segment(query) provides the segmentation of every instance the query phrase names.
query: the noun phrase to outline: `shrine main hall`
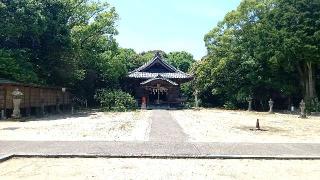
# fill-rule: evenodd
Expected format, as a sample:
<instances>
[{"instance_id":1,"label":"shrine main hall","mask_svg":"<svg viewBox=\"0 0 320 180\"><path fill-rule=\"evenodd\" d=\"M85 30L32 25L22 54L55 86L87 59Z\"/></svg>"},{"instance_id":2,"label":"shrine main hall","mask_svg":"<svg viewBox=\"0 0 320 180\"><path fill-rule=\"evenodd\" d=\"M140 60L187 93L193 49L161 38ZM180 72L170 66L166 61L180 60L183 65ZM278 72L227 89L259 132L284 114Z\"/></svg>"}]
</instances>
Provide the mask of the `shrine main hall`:
<instances>
[{"instance_id":1,"label":"shrine main hall","mask_svg":"<svg viewBox=\"0 0 320 180\"><path fill-rule=\"evenodd\" d=\"M170 64L165 60L161 57L160 53L156 53L154 57L148 62L142 66L129 73L128 76L131 80L134 86L134 94L137 101L139 105L143 108L150 108L165 107L172 108L181 106L185 100L181 95L180 88L181 84L191 81L193 78L193 76L179 70Z\"/></svg>"}]
</instances>

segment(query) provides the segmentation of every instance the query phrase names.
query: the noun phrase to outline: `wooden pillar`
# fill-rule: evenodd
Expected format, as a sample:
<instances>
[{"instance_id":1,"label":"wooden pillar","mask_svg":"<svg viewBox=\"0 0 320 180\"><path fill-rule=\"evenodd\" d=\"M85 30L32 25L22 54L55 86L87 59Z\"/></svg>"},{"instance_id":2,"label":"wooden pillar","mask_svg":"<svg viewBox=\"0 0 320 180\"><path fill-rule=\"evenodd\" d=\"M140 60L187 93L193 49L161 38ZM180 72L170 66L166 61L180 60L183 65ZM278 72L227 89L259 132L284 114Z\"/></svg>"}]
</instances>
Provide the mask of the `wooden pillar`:
<instances>
[{"instance_id":1,"label":"wooden pillar","mask_svg":"<svg viewBox=\"0 0 320 180\"><path fill-rule=\"evenodd\" d=\"M7 93L8 95L7 91L7 87L8 86L4 85L4 118L7 118Z\"/></svg>"},{"instance_id":2,"label":"wooden pillar","mask_svg":"<svg viewBox=\"0 0 320 180\"><path fill-rule=\"evenodd\" d=\"M29 90L28 105L26 105L25 109L26 107L26 116L29 116L27 117L31 116L31 88L30 85L28 89L29 89Z\"/></svg>"}]
</instances>

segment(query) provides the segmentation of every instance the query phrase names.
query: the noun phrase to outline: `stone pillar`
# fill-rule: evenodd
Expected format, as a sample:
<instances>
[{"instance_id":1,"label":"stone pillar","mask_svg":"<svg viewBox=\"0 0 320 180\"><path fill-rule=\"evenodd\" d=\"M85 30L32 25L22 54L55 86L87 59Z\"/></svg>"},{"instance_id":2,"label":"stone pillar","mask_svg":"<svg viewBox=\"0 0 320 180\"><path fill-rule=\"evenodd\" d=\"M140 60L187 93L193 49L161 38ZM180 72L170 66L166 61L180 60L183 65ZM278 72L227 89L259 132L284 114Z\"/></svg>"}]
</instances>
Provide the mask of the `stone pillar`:
<instances>
[{"instance_id":1,"label":"stone pillar","mask_svg":"<svg viewBox=\"0 0 320 180\"><path fill-rule=\"evenodd\" d=\"M269 112L270 114L274 113L273 110L274 101L270 98L269 102L268 100L269 106Z\"/></svg>"},{"instance_id":2,"label":"stone pillar","mask_svg":"<svg viewBox=\"0 0 320 180\"><path fill-rule=\"evenodd\" d=\"M302 98L302 101L300 103L300 112L301 110L300 118L307 118L306 115L306 111L305 113L306 107L305 103Z\"/></svg>"},{"instance_id":3,"label":"stone pillar","mask_svg":"<svg viewBox=\"0 0 320 180\"><path fill-rule=\"evenodd\" d=\"M199 101L198 97L199 91L197 90L196 89L194 93L195 103L195 108L198 109L199 109Z\"/></svg>"},{"instance_id":4,"label":"stone pillar","mask_svg":"<svg viewBox=\"0 0 320 180\"><path fill-rule=\"evenodd\" d=\"M41 103L40 106L40 116L44 116L45 114L45 106L44 101L42 98L40 102Z\"/></svg>"},{"instance_id":5,"label":"stone pillar","mask_svg":"<svg viewBox=\"0 0 320 180\"><path fill-rule=\"evenodd\" d=\"M57 113L61 113L60 106L60 99L58 98L56 98L56 111Z\"/></svg>"},{"instance_id":6,"label":"stone pillar","mask_svg":"<svg viewBox=\"0 0 320 180\"><path fill-rule=\"evenodd\" d=\"M13 99L13 109L14 107L12 117L17 119L20 118L21 118L20 110L20 106L23 94L17 87L12 93Z\"/></svg>"},{"instance_id":7,"label":"stone pillar","mask_svg":"<svg viewBox=\"0 0 320 180\"><path fill-rule=\"evenodd\" d=\"M147 108L146 103L146 97L144 95L142 98L141 109L146 109Z\"/></svg>"},{"instance_id":8,"label":"stone pillar","mask_svg":"<svg viewBox=\"0 0 320 180\"><path fill-rule=\"evenodd\" d=\"M295 110L295 108L292 104L291 106L291 112L294 112Z\"/></svg>"},{"instance_id":9,"label":"stone pillar","mask_svg":"<svg viewBox=\"0 0 320 180\"><path fill-rule=\"evenodd\" d=\"M252 111L252 104L253 98L251 96L247 99L248 103L248 111Z\"/></svg>"},{"instance_id":10,"label":"stone pillar","mask_svg":"<svg viewBox=\"0 0 320 180\"><path fill-rule=\"evenodd\" d=\"M6 119L5 110L1 110L1 119Z\"/></svg>"}]
</instances>

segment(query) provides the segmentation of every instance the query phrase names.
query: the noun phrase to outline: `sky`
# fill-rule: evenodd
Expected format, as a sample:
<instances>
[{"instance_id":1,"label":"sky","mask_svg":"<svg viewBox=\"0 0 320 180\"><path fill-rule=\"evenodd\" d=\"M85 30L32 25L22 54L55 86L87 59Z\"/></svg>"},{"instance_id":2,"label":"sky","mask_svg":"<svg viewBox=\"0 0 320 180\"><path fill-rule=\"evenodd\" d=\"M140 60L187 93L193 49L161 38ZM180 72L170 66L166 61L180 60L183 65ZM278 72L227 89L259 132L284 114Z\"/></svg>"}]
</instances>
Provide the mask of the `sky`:
<instances>
[{"instance_id":1,"label":"sky","mask_svg":"<svg viewBox=\"0 0 320 180\"><path fill-rule=\"evenodd\" d=\"M137 53L150 50L162 50L168 53L174 51L186 51L192 54L196 59L200 59L207 54L203 39L205 34L215 27L219 21L223 20L226 13L234 9L239 5L241 0L106 0L110 5L115 8L120 18L118 22L118 27L119 35L116 36L117 41L121 47L134 49Z\"/></svg>"}]
</instances>

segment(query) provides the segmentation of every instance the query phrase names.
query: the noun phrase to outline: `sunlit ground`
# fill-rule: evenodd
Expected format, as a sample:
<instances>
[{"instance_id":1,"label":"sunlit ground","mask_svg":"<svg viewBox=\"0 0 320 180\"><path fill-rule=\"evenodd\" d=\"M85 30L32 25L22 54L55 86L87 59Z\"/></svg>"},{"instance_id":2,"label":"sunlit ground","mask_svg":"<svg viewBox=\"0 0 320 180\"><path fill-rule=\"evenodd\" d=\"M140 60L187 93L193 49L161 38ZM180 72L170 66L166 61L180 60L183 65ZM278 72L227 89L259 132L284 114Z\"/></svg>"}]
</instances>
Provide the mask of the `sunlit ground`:
<instances>
[{"instance_id":1,"label":"sunlit ground","mask_svg":"<svg viewBox=\"0 0 320 180\"><path fill-rule=\"evenodd\" d=\"M276 113L274 114L270 114L263 112L230 111L218 109L203 109L199 111L190 110L176 111L169 111L183 129L185 133L189 135L189 141L196 142L255 142L262 143L267 142L284 143L288 142L303 143L320 143L320 117L308 117L308 119L302 119L297 115ZM253 131L249 129L255 129L256 122L259 118L260 126L263 131Z\"/></svg>"},{"instance_id":2,"label":"sunlit ground","mask_svg":"<svg viewBox=\"0 0 320 180\"><path fill-rule=\"evenodd\" d=\"M320 176L320 160L309 161L307 160L294 160L290 161L278 160L212 160L180 159L122 159L70 158L48 158L44 159L38 158L23 159L17 158L0 163L0 179L10 180L11 179L37 180L50 179L54 180L59 179L140 179L207 179L255 179L264 180L291 179L289 180L301 179L305 180L312 179L318 180Z\"/></svg>"},{"instance_id":3,"label":"sunlit ground","mask_svg":"<svg viewBox=\"0 0 320 180\"><path fill-rule=\"evenodd\" d=\"M54 140L59 141L86 141L90 140L111 141L147 141L149 137L151 118L150 120L151 111L135 111L137 112L108 113L100 112L96 112L79 116L71 116L67 117L59 116L55 116L39 119L34 119L24 122L16 122L12 121L0 122L0 140L26 140L37 141L41 140L50 141Z\"/></svg>"}]
</instances>

